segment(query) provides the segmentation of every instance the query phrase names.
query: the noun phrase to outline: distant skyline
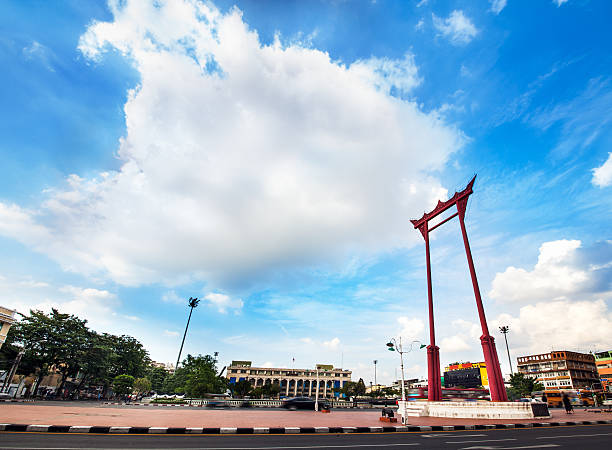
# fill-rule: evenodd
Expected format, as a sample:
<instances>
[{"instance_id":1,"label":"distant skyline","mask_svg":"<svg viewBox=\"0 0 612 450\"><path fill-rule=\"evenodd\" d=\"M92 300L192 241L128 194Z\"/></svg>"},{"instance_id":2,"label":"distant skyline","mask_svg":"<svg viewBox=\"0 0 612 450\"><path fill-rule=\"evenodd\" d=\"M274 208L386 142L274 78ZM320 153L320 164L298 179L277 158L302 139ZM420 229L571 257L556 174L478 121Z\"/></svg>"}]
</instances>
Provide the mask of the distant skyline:
<instances>
[{"instance_id":1,"label":"distant skyline","mask_svg":"<svg viewBox=\"0 0 612 450\"><path fill-rule=\"evenodd\" d=\"M320 362L353 370L353 378L374 381L373 359L377 359L377 381L388 384L399 376L399 358L384 346L392 336L428 343L424 240L410 223L478 175L465 220L491 333L495 336L503 373L510 372L499 327L506 324L513 365L517 356L563 349L586 352L612 349L612 120L612 36L608 25L612 4L590 0L394 1L76 1L60 3L9 1L0 3L1 120L0 217L0 305L24 311L55 307L87 319L94 330L129 334L142 341L155 361L175 363L187 317L189 296L203 299L192 318L182 355L219 352L220 367L234 360L251 360L254 366L311 368ZM458 223L454 220L434 232L431 243L437 340L442 366L457 361L483 361L480 328ZM426 376L425 350L407 355L406 378Z\"/></svg>"}]
</instances>

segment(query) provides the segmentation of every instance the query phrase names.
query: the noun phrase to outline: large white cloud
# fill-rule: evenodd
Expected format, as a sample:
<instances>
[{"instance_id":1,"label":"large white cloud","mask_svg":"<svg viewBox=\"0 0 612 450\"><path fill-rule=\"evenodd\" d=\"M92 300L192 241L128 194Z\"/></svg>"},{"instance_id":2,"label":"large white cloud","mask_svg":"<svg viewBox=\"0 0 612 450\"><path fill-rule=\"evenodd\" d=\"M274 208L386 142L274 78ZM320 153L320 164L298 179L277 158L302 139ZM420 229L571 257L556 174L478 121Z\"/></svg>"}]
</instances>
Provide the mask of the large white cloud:
<instances>
[{"instance_id":1,"label":"large white cloud","mask_svg":"<svg viewBox=\"0 0 612 450\"><path fill-rule=\"evenodd\" d=\"M501 325L510 325L512 347L519 353L550 351L551 348L584 351L606 349L612 340L612 313L607 305L612 297L612 241L603 241L584 248L579 240L559 240L542 244L537 264L531 271L520 268L509 267L505 272L496 274L490 296L500 301L530 303L521 306L517 313L508 313L500 315L490 323L494 329Z\"/></svg>"},{"instance_id":2,"label":"large white cloud","mask_svg":"<svg viewBox=\"0 0 612 450\"><path fill-rule=\"evenodd\" d=\"M508 267L504 272L496 274L489 294L491 298L506 302L532 302L542 300L554 300L585 296L592 293L596 294L610 291L611 287L609 277L612 271L612 242L601 242L590 248L583 249L579 240L559 240L542 243L537 263L531 271L522 268Z\"/></svg>"},{"instance_id":3,"label":"large white cloud","mask_svg":"<svg viewBox=\"0 0 612 450\"><path fill-rule=\"evenodd\" d=\"M249 29L236 8L225 15L210 5L192 1L150 2L148 1L111 2L113 21L93 23L80 39L79 50L92 61L103 58L106 51L117 50L131 60L140 75L140 84L130 92L125 108L127 133L116 150L122 164L120 170L88 179L70 175L65 186L49 190L47 199L33 212L0 203L0 232L49 255L67 269L87 274L105 274L121 284L136 285L157 281L176 283L190 279L210 279L219 286L291 266L312 264L354 251L378 251L408 244L419 236L407 232L408 219L418 215L445 193L439 181L427 174L442 167L463 142L462 134L435 115L423 113L415 102L401 99L389 93L405 93L421 81L411 54L396 62L382 57L347 65L330 59L327 53L300 45L262 44L256 32Z\"/></svg>"}]
</instances>

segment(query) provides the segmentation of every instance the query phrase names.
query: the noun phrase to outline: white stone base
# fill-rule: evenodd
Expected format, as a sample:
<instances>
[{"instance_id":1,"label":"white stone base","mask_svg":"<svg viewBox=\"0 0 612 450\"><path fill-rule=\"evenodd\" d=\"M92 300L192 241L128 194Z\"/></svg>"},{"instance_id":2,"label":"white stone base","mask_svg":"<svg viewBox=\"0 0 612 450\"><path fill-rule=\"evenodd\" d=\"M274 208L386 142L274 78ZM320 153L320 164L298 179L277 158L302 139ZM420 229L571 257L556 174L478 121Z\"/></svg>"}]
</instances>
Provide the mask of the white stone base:
<instances>
[{"instance_id":1,"label":"white stone base","mask_svg":"<svg viewBox=\"0 0 612 450\"><path fill-rule=\"evenodd\" d=\"M398 413L402 419L402 423L406 423L406 417L414 416L429 417L465 418L480 419L532 419L534 416L530 403L520 402L450 402L410 401L404 402L400 401L398 404Z\"/></svg>"}]
</instances>

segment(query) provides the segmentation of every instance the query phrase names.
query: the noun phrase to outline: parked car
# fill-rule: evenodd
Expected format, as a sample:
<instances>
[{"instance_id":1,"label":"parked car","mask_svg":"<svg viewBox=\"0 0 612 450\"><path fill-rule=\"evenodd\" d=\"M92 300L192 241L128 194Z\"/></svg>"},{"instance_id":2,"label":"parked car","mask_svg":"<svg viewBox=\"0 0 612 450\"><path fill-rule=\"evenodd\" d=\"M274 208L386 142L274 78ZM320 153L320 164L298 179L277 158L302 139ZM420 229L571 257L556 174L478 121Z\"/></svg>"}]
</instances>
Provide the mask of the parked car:
<instances>
[{"instance_id":1,"label":"parked car","mask_svg":"<svg viewBox=\"0 0 612 450\"><path fill-rule=\"evenodd\" d=\"M290 398L283 401L282 407L291 410L303 409L306 410L315 410L315 400L307 397L293 397L295 398ZM318 402L319 410L323 409L327 409L331 408L331 404L326 400L321 400Z\"/></svg>"}]
</instances>

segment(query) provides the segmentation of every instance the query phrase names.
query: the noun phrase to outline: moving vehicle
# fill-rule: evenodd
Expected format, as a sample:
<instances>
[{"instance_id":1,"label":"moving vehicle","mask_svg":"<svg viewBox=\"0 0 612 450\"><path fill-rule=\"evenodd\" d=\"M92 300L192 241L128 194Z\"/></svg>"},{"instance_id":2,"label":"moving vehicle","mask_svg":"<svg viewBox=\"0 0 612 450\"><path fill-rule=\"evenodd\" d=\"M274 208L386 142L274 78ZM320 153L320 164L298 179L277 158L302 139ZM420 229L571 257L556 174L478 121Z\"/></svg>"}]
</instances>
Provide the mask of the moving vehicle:
<instances>
[{"instance_id":1,"label":"moving vehicle","mask_svg":"<svg viewBox=\"0 0 612 450\"><path fill-rule=\"evenodd\" d=\"M283 401L282 407L291 410L303 409L306 410L315 410L315 400L308 397L293 397L295 398L290 398ZM319 410L324 409L331 409L331 404L326 400L321 400L318 402Z\"/></svg>"},{"instance_id":2,"label":"moving vehicle","mask_svg":"<svg viewBox=\"0 0 612 450\"><path fill-rule=\"evenodd\" d=\"M547 402L550 407L563 407L562 399L564 394L567 394L573 406L593 406L595 402L593 398L593 391L587 390L547 390L543 391L537 391L532 393L539 399L546 393Z\"/></svg>"}]
</instances>

